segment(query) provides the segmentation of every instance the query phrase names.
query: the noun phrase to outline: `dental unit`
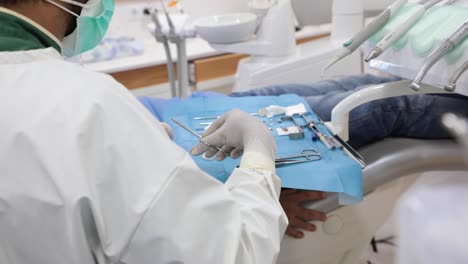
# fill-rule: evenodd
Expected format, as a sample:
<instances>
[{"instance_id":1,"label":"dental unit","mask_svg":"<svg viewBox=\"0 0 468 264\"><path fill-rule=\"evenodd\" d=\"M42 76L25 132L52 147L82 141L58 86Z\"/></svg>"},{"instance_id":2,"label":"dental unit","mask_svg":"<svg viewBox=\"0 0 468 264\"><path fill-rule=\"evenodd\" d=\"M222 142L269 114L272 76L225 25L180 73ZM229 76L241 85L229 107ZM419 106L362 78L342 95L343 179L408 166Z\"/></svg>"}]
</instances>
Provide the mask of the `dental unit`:
<instances>
[{"instance_id":1,"label":"dental unit","mask_svg":"<svg viewBox=\"0 0 468 264\"><path fill-rule=\"evenodd\" d=\"M167 64L167 68L168 72L169 82L171 89L171 93L172 97L176 97L178 92L176 84L176 80L174 70L174 66L172 56L169 45L169 41L166 35L162 32L162 28L161 23L158 16L158 12L156 8L151 14L152 19L155 26L154 35L156 39L156 41L162 43L166 54Z\"/></svg>"},{"instance_id":2,"label":"dental unit","mask_svg":"<svg viewBox=\"0 0 468 264\"><path fill-rule=\"evenodd\" d=\"M168 7L176 9L178 13L169 13L163 1L164 0L159 0L163 12L158 12L157 8L147 9L149 14L151 15L152 23L146 26L155 38L157 42L162 43L165 51L167 63L167 68L172 97L186 97L189 93L189 74L186 41L187 38L194 38L196 35L195 31L191 28L185 28L185 24L188 18L179 2L175 1L170 2ZM176 45L177 59L177 77L175 71L174 64L169 43Z\"/></svg>"},{"instance_id":3,"label":"dental unit","mask_svg":"<svg viewBox=\"0 0 468 264\"><path fill-rule=\"evenodd\" d=\"M437 48L428 56L423 65L420 69L414 80L410 86L413 90L420 90L420 84L427 73L433 66L436 63L440 60L449 52L459 45L462 41L463 42L468 35L468 21L465 21L462 25L451 34L448 38L443 41L441 45Z\"/></svg>"},{"instance_id":4,"label":"dental unit","mask_svg":"<svg viewBox=\"0 0 468 264\"><path fill-rule=\"evenodd\" d=\"M343 44L343 48L341 48L337 54L329 61L322 71L322 76L325 71L339 61L346 57L352 53L357 49L372 35L388 22L391 16L401 8L405 4L409 1L407 0L398 0L386 9L380 14L376 17L366 26L360 32L355 35L349 40Z\"/></svg>"},{"instance_id":5,"label":"dental unit","mask_svg":"<svg viewBox=\"0 0 468 264\"><path fill-rule=\"evenodd\" d=\"M369 54L364 61L368 62L378 57L402 36L422 17L423 17L426 11L443 0L428 0L430 1L423 2L423 4L417 7L416 11L415 11L399 25L391 32L384 37Z\"/></svg>"}]
</instances>

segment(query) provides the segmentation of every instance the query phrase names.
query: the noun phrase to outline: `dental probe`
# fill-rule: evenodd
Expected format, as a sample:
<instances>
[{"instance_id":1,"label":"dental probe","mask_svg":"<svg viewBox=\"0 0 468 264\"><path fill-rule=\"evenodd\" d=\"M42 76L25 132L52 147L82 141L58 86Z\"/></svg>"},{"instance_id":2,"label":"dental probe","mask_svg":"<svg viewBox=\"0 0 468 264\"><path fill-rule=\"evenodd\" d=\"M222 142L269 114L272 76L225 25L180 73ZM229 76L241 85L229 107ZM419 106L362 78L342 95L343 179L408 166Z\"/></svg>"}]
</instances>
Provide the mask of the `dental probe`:
<instances>
[{"instance_id":1,"label":"dental probe","mask_svg":"<svg viewBox=\"0 0 468 264\"><path fill-rule=\"evenodd\" d=\"M322 77L325 71L342 59L353 53L358 48L371 36L386 24L392 15L399 10L402 6L408 2L408 0L398 0L391 5L376 17L366 26L358 33L349 40L343 44L343 47L339 50L335 56L331 58L327 65L323 68L322 73Z\"/></svg>"},{"instance_id":2,"label":"dental probe","mask_svg":"<svg viewBox=\"0 0 468 264\"><path fill-rule=\"evenodd\" d=\"M361 168L365 168L366 164L364 158L350 145L345 141L338 135L328 127L322 119L318 116L317 117L320 122L329 132L334 138L343 148L343 149L347 155L351 158L355 160L360 164Z\"/></svg>"},{"instance_id":3,"label":"dental probe","mask_svg":"<svg viewBox=\"0 0 468 264\"><path fill-rule=\"evenodd\" d=\"M453 92L456 90L456 83L458 80L468 68L468 59L464 61L464 62L451 77L447 83L447 84L444 85L444 88L446 91Z\"/></svg>"},{"instance_id":4,"label":"dental probe","mask_svg":"<svg viewBox=\"0 0 468 264\"><path fill-rule=\"evenodd\" d=\"M444 40L441 45L432 52L426 59L423 65L418 72L415 79L409 87L417 91L420 89L420 84L427 73L433 66L435 64L445 56L449 52L461 43L468 35L468 20L467 20Z\"/></svg>"},{"instance_id":5,"label":"dental probe","mask_svg":"<svg viewBox=\"0 0 468 264\"><path fill-rule=\"evenodd\" d=\"M413 13L400 24L391 32L384 37L369 54L364 61L368 62L378 57L379 56L394 43L408 31L420 18L424 16L425 12L430 8L443 0L428 0L430 1L423 2L423 4L417 7L417 10Z\"/></svg>"},{"instance_id":6,"label":"dental probe","mask_svg":"<svg viewBox=\"0 0 468 264\"><path fill-rule=\"evenodd\" d=\"M205 141L202 136L191 129L174 118L170 119L176 124L178 125L191 134L198 138L199 142L211 148L213 148L217 150L222 153L228 157L230 156L229 154L224 151L219 147L212 145Z\"/></svg>"}]
</instances>

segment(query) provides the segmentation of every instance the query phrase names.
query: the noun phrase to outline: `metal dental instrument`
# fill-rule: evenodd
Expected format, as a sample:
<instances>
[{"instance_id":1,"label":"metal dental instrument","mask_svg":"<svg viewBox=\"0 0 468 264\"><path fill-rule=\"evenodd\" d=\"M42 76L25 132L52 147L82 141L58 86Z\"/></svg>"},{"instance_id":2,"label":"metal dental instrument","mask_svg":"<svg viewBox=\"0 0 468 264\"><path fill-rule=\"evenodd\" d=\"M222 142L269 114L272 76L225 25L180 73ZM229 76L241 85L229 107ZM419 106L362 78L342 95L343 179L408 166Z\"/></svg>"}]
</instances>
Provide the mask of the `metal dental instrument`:
<instances>
[{"instance_id":1,"label":"metal dental instrument","mask_svg":"<svg viewBox=\"0 0 468 264\"><path fill-rule=\"evenodd\" d=\"M217 150L222 153L228 157L230 156L230 155L221 149L221 148L210 144L205 141L202 136L182 123L174 118L170 119L176 124L178 125L187 131L191 134L198 138L199 142L211 148L213 148Z\"/></svg>"},{"instance_id":2,"label":"metal dental instrument","mask_svg":"<svg viewBox=\"0 0 468 264\"><path fill-rule=\"evenodd\" d=\"M387 23L391 16L397 12L402 6L408 2L408 0L397 0L380 14L376 17L366 26L358 33L354 36L348 41L344 43L342 47L333 58L331 58L327 65L323 68L322 73L322 77L326 70L339 61L344 58L351 54L363 44L366 40L380 29Z\"/></svg>"},{"instance_id":3,"label":"metal dental instrument","mask_svg":"<svg viewBox=\"0 0 468 264\"><path fill-rule=\"evenodd\" d=\"M430 8L443 0L430 0L428 1L424 1L421 5L416 8L418 9L407 18L391 32L385 36L369 54L364 61L368 62L378 57L387 49L408 31L420 18L424 16L425 12Z\"/></svg>"},{"instance_id":4,"label":"metal dental instrument","mask_svg":"<svg viewBox=\"0 0 468 264\"><path fill-rule=\"evenodd\" d=\"M159 12L155 9L151 14L152 19L155 24L155 30L154 34L157 41L163 44L167 59L167 67L171 90L171 96L176 98L177 94L176 79L175 77L174 66L167 36L162 32L162 28L157 12Z\"/></svg>"},{"instance_id":5,"label":"metal dental instrument","mask_svg":"<svg viewBox=\"0 0 468 264\"><path fill-rule=\"evenodd\" d=\"M459 45L462 41L463 42L468 35L468 20L467 20L444 40L441 45L432 52L426 59L423 65L418 72L416 77L410 86L414 90L418 91L420 88L420 84L427 73L431 68L449 52Z\"/></svg>"},{"instance_id":6,"label":"metal dental instrument","mask_svg":"<svg viewBox=\"0 0 468 264\"><path fill-rule=\"evenodd\" d=\"M328 149L334 149L334 146L331 145L329 141L320 131L317 127L315 123L310 119L309 120L306 116L306 113L302 113L301 116L306 122L307 123L306 125L316 134L319 139L327 148Z\"/></svg>"},{"instance_id":7,"label":"metal dental instrument","mask_svg":"<svg viewBox=\"0 0 468 264\"><path fill-rule=\"evenodd\" d=\"M456 83L458 80L468 68L468 59L464 61L464 62L451 77L447 83L447 84L444 85L444 88L446 91L453 92L456 90Z\"/></svg>"},{"instance_id":8,"label":"metal dental instrument","mask_svg":"<svg viewBox=\"0 0 468 264\"><path fill-rule=\"evenodd\" d=\"M340 137L333 131L326 126L324 122L321 118L317 116L317 117L322 125L327 128L327 129L333 136L336 141L342 146L349 157L357 161L361 166L361 168L365 168L366 164L364 158L352 147L345 141Z\"/></svg>"},{"instance_id":9,"label":"metal dental instrument","mask_svg":"<svg viewBox=\"0 0 468 264\"><path fill-rule=\"evenodd\" d=\"M194 117L193 120L206 120L213 119L217 119L221 116L207 116L205 117Z\"/></svg>"},{"instance_id":10,"label":"metal dental instrument","mask_svg":"<svg viewBox=\"0 0 468 264\"><path fill-rule=\"evenodd\" d=\"M316 150L312 148L308 148L301 151L301 154L297 155L288 156L275 159L275 163L276 167L280 167L290 165L308 162L317 161L321 159L322 159L322 155Z\"/></svg>"},{"instance_id":11,"label":"metal dental instrument","mask_svg":"<svg viewBox=\"0 0 468 264\"><path fill-rule=\"evenodd\" d=\"M204 120L217 119L221 117L222 116L206 116L204 117L194 117L193 120ZM258 116L258 113L249 113L249 115L254 116Z\"/></svg>"},{"instance_id":12,"label":"metal dental instrument","mask_svg":"<svg viewBox=\"0 0 468 264\"><path fill-rule=\"evenodd\" d=\"M333 147L334 148L338 148L342 149L343 147L335 140L334 139L332 136L326 136L327 139Z\"/></svg>"}]
</instances>

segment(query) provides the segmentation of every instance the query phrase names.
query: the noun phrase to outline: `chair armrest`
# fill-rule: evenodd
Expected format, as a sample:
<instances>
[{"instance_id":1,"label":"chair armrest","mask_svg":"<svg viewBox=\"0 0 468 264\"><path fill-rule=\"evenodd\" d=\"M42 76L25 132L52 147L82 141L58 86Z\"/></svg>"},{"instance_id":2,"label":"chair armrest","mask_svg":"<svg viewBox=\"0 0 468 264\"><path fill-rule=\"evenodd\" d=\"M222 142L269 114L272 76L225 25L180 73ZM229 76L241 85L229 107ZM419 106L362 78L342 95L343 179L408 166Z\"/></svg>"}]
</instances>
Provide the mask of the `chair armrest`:
<instances>
[{"instance_id":1,"label":"chair armrest","mask_svg":"<svg viewBox=\"0 0 468 264\"><path fill-rule=\"evenodd\" d=\"M364 194L368 194L383 185L399 178L429 171L436 171L465 170L464 156L459 146L453 140L427 140L396 138L389 138L358 150L367 161L367 166L363 171L363 188ZM330 194L328 198L322 201L311 203L305 206L311 209L326 212L331 212L339 207L337 194Z\"/></svg>"},{"instance_id":2,"label":"chair armrest","mask_svg":"<svg viewBox=\"0 0 468 264\"><path fill-rule=\"evenodd\" d=\"M408 95L419 94L443 94L448 92L446 90L423 84L422 83L420 92L409 88L411 81L405 80L396 82L374 85L356 92L347 97L332 110L331 119L331 123L326 124L330 128L342 138L347 141L349 138L349 112L353 109L368 102L385 98Z\"/></svg>"}]
</instances>

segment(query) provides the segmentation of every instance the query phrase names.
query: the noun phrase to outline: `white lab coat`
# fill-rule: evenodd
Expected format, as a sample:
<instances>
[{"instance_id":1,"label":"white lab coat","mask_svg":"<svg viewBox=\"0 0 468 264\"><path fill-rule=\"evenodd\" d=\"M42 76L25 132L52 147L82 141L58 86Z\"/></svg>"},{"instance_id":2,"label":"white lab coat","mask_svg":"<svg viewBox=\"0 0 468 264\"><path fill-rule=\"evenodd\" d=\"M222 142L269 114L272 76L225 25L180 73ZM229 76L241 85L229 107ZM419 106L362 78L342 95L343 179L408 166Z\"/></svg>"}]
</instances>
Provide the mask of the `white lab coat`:
<instances>
[{"instance_id":1,"label":"white lab coat","mask_svg":"<svg viewBox=\"0 0 468 264\"><path fill-rule=\"evenodd\" d=\"M170 140L161 126L125 88L107 75L91 72L80 66L63 61L57 51L50 49L19 52L0 52L0 179L0 264L32 263L36 264L69 263L79 264L98 263L173 263L222 264L275 263L287 221L278 201L279 181L275 175L264 171L236 169L225 186L200 170L188 154Z\"/></svg>"}]
</instances>

